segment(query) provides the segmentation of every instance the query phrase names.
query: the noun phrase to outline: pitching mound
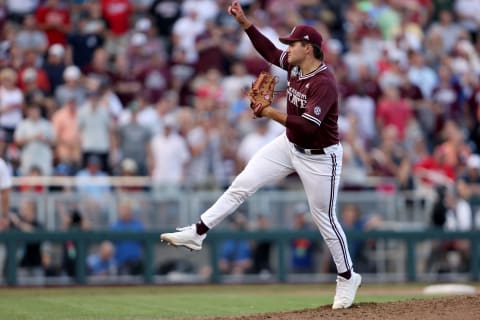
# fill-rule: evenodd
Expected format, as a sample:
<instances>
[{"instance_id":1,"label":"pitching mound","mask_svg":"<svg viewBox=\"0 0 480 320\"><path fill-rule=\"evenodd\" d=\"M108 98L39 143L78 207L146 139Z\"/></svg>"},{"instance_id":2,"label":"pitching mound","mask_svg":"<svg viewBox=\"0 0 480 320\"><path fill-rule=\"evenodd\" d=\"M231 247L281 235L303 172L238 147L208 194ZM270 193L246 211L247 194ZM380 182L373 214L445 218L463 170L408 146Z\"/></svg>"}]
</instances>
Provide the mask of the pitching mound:
<instances>
[{"instance_id":1,"label":"pitching mound","mask_svg":"<svg viewBox=\"0 0 480 320\"><path fill-rule=\"evenodd\" d=\"M476 320L480 319L480 295L471 295L469 296L455 296L425 299L418 299L394 302L382 303L363 303L357 304L348 309L342 310L332 310L330 306L325 306L313 309L309 309L290 312L270 313L236 317L217 317L208 319L215 320L263 320L267 319L284 320L303 320L307 319L311 320L315 319L330 320L360 320L364 319L375 320L403 320L407 319L432 320L449 320L453 319L470 320Z\"/></svg>"}]
</instances>

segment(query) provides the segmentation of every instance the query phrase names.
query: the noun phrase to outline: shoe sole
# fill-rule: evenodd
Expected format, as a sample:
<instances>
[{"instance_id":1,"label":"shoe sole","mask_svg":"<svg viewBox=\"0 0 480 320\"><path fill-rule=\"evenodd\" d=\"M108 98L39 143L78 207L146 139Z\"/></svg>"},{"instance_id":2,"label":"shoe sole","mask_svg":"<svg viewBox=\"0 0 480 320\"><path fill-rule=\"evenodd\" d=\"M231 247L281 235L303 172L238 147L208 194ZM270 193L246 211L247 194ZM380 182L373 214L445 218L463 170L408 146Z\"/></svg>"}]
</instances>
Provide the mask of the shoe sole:
<instances>
[{"instance_id":1,"label":"shoe sole","mask_svg":"<svg viewBox=\"0 0 480 320\"><path fill-rule=\"evenodd\" d=\"M174 242L168 235L164 234L163 233L160 237L161 242L166 242L168 246L169 245L176 247L183 247L191 251L198 251L202 249L201 247L189 245L190 244L179 244Z\"/></svg>"},{"instance_id":2,"label":"shoe sole","mask_svg":"<svg viewBox=\"0 0 480 320\"><path fill-rule=\"evenodd\" d=\"M348 306L344 306L334 307L332 304L332 309L334 310L345 309L350 308L353 304L354 301L353 300L352 303ZM359 274L359 281L356 289L355 294L354 300L355 300L356 294L359 288L361 287L362 283L362 278Z\"/></svg>"}]
</instances>

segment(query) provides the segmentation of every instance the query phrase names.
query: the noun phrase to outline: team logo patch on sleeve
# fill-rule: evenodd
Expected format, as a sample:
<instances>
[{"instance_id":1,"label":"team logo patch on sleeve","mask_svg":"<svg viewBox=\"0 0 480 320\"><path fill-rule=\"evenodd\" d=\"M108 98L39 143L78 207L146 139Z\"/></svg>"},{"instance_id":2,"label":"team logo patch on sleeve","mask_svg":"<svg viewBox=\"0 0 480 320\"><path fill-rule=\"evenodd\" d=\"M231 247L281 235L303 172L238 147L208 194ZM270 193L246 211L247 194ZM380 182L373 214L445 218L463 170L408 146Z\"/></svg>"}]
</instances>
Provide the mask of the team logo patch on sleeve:
<instances>
[{"instance_id":1,"label":"team logo patch on sleeve","mask_svg":"<svg viewBox=\"0 0 480 320\"><path fill-rule=\"evenodd\" d=\"M318 116L319 115L321 114L321 110L320 106L316 106L314 109L314 114Z\"/></svg>"}]
</instances>

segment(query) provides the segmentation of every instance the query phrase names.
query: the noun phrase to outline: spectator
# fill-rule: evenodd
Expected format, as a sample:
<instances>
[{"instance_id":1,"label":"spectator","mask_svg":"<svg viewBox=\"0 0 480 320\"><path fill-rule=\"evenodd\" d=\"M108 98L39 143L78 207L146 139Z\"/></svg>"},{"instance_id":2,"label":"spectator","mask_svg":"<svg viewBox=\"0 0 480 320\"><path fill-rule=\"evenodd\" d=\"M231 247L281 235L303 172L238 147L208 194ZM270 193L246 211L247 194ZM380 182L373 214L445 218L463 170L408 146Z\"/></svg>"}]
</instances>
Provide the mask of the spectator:
<instances>
[{"instance_id":1,"label":"spectator","mask_svg":"<svg viewBox=\"0 0 480 320\"><path fill-rule=\"evenodd\" d=\"M133 9L129 1L127 0L100 0L101 6L102 17L106 20L108 28L108 34L106 46L108 52L112 54L123 51L126 44L129 27L129 22Z\"/></svg>"},{"instance_id":2,"label":"spectator","mask_svg":"<svg viewBox=\"0 0 480 320\"><path fill-rule=\"evenodd\" d=\"M438 189L438 193L437 204L433 212L432 219L436 226L448 231L468 231L474 228L472 217L472 209L470 205L466 200L464 190L460 188L447 187L447 188ZM470 264L470 245L468 240L460 239L454 239L450 240L443 240L434 242L432 248L430 255L427 261L427 270L439 273L452 272L467 272Z\"/></svg>"},{"instance_id":3,"label":"spectator","mask_svg":"<svg viewBox=\"0 0 480 320\"><path fill-rule=\"evenodd\" d=\"M40 108L37 104L28 105L27 112L27 118L21 121L18 125L15 131L15 141L21 148L21 173L26 174L34 166L38 167L43 175L52 175L53 157L52 147L54 146L56 139L54 131L51 122L48 120L40 118Z\"/></svg>"},{"instance_id":4,"label":"spectator","mask_svg":"<svg viewBox=\"0 0 480 320\"><path fill-rule=\"evenodd\" d=\"M21 90L25 92L28 84L26 83L29 81L35 81L36 87L46 94L50 92L50 83L46 71L41 67L37 65L37 54L32 50L25 50L23 56L23 61L22 65L18 74L19 78L18 85Z\"/></svg>"},{"instance_id":5,"label":"spectator","mask_svg":"<svg viewBox=\"0 0 480 320\"><path fill-rule=\"evenodd\" d=\"M192 112L185 110L180 113L185 114L188 121L183 122L183 126L189 128L186 133L187 141L191 155L191 159L188 165L188 185L194 188L210 187L216 184L216 177L220 168L211 164L221 159L220 140L220 134L216 124L216 119L212 114L207 112L197 113L195 120Z\"/></svg>"},{"instance_id":6,"label":"spectator","mask_svg":"<svg viewBox=\"0 0 480 320\"><path fill-rule=\"evenodd\" d=\"M360 232L374 230L380 227L382 223L382 219L380 215L376 214L372 214L368 216L362 214L358 205L352 203L348 203L343 206L341 214L341 222L346 232L353 231L362 231ZM375 241L371 239L366 240L358 239L349 244L349 248L353 263L355 265L355 269L365 273L372 273L376 272L376 267L372 260L369 257L369 251L375 250Z\"/></svg>"},{"instance_id":7,"label":"spectator","mask_svg":"<svg viewBox=\"0 0 480 320\"><path fill-rule=\"evenodd\" d=\"M76 189L81 196L85 196L89 199L93 199L99 202L105 201L105 196L110 189L110 183L108 179L108 175L103 171L101 169L101 162L100 158L94 155L90 155L87 159L85 168L78 171L76 175L75 181Z\"/></svg>"},{"instance_id":8,"label":"spectator","mask_svg":"<svg viewBox=\"0 0 480 320\"><path fill-rule=\"evenodd\" d=\"M45 276L44 272L43 257L45 253L42 249L42 243L37 241L33 242L25 243L24 249L19 262L19 273L20 277L30 276L31 277L35 277L37 282ZM16 229L22 232L26 232L30 233L42 230L43 226L37 219L36 204L33 200L23 199L20 205L18 217L16 214L10 216L11 225L12 229Z\"/></svg>"},{"instance_id":9,"label":"spectator","mask_svg":"<svg viewBox=\"0 0 480 320\"><path fill-rule=\"evenodd\" d=\"M271 240L262 240L256 241L252 244L252 266L251 271L254 273L259 274L261 278L269 278L272 274L273 269L272 269L270 261L271 251L273 244ZM266 231L271 227L269 219L263 214L259 214L257 217L257 221L255 231L260 232Z\"/></svg>"},{"instance_id":10,"label":"spectator","mask_svg":"<svg viewBox=\"0 0 480 320\"><path fill-rule=\"evenodd\" d=\"M219 270L224 274L239 275L245 274L252 266L252 254L249 241L241 239L230 239L224 241L220 247ZM247 226L247 220L245 216L239 213L237 213L231 222L232 231L240 232L241 231L245 231Z\"/></svg>"},{"instance_id":11,"label":"spectator","mask_svg":"<svg viewBox=\"0 0 480 320\"><path fill-rule=\"evenodd\" d=\"M166 92L170 89L171 77L171 72L168 64L168 60L163 55L156 53L151 53L145 57L146 63L139 71L138 77L144 89L143 94L149 103L154 103L161 99Z\"/></svg>"},{"instance_id":12,"label":"spectator","mask_svg":"<svg viewBox=\"0 0 480 320\"><path fill-rule=\"evenodd\" d=\"M148 146L151 140L152 135L149 129L138 122L138 116L139 108L137 103L134 102L130 104L131 117L130 122L120 126L119 127L117 132L119 153L123 159L132 159L135 163L137 167L137 174L142 175L147 175L147 154Z\"/></svg>"},{"instance_id":13,"label":"spectator","mask_svg":"<svg viewBox=\"0 0 480 320\"><path fill-rule=\"evenodd\" d=\"M385 130L385 128L391 125L395 126L398 132L398 142L404 142L407 127L410 121L413 116L412 111L412 107L409 102L400 96L399 88L394 86L389 86L384 89L384 95L379 102L376 109L376 118L378 131L381 132Z\"/></svg>"},{"instance_id":14,"label":"spectator","mask_svg":"<svg viewBox=\"0 0 480 320\"><path fill-rule=\"evenodd\" d=\"M180 18L182 13L181 8L182 3L178 1L174 0L154 0L151 4L148 13L152 16L155 29L158 31L158 35L164 42L168 53L171 53L171 45L170 38L172 33L173 25L175 24L176 20Z\"/></svg>"},{"instance_id":15,"label":"spectator","mask_svg":"<svg viewBox=\"0 0 480 320\"><path fill-rule=\"evenodd\" d=\"M92 60L95 50L103 46L105 42L104 32L105 26L104 27L105 22L101 19L95 18L94 13L101 10L95 10L95 7L100 5L95 1L88 1L87 6L92 9L80 13L78 22L77 23L77 28L72 32L68 34L67 43L68 41L67 49L74 65L81 69L82 69Z\"/></svg>"},{"instance_id":16,"label":"spectator","mask_svg":"<svg viewBox=\"0 0 480 320\"><path fill-rule=\"evenodd\" d=\"M67 8L60 3L60 0L47 0L44 5L42 5L34 12L40 29L44 30L48 39L49 46L56 44L66 45L66 36L70 30L71 26L70 15Z\"/></svg>"},{"instance_id":17,"label":"spectator","mask_svg":"<svg viewBox=\"0 0 480 320\"><path fill-rule=\"evenodd\" d=\"M112 81L114 90L117 95L124 106L128 106L135 98L140 92L143 92L143 86L142 82L137 75L133 73L130 67L129 60L126 54L117 54L115 58L114 67L114 71L112 75Z\"/></svg>"},{"instance_id":18,"label":"spectator","mask_svg":"<svg viewBox=\"0 0 480 320\"><path fill-rule=\"evenodd\" d=\"M116 264L120 275L137 275L141 273L143 269L143 260L142 245L138 241L126 240L114 242ZM134 216L134 209L131 202L127 201L123 201L119 204L118 211L118 220L109 228L114 231L121 231L142 232L144 228L143 222Z\"/></svg>"},{"instance_id":19,"label":"spectator","mask_svg":"<svg viewBox=\"0 0 480 320\"><path fill-rule=\"evenodd\" d=\"M76 105L79 107L83 105L86 100L85 98L86 94L86 89L83 85L82 80L82 74L79 68L75 65L71 65L66 67L63 73L63 79L64 83L58 86L54 92L54 96L57 106L60 107L64 106L67 102L72 95L76 101Z\"/></svg>"},{"instance_id":20,"label":"spectator","mask_svg":"<svg viewBox=\"0 0 480 320\"><path fill-rule=\"evenodd\" d=\"M48 47L48 40L44 31L38 29L37 23L35 15L29 14L24 17L23 22L23 26L18 33L15 39L15 43L23 50L33 50L38 56L41 64L41 60Z\"/></svg>"},{"instance_id":21,"label":"spectator","mask_svg":"<svg viewBox=\"0 0 480 320\"><path fill-rule=\"evenodd\" d=\"M71 94L72 95L64 97L66 103L60 106L62 107L55 112L52 117L52 122L53 128L56 138L56 145L54 151L57 162L69 165L73 168L78 168L81 164L82 157L81 146L80 133L77 122L78 108L77 101L75 95Z\"/></svg>"},{"instance_id":22,"label":"spectator","mask_svg":"<svg viewBox=\"0 0 480 320\"><path fill-rule=\"evenodd\" d=\"M57 87L62 84L64 80L63 75L66 68L65 61L65 49L62 45L58 44L54 44L49 48L48 53L47 59L44 64L43 67L46 73L50 85L49 92L47 92L49 96L53 95Z\"/></svg>"},{"instance_id":23,"label":"spectator","mask_svg":"<svg viewBox=\"0 0 480 320\"><path fill-rule=\"evenodd\" d=\"M32 166L29 170L29 171L24 174L25 179L23 183L18 186L18 191L24 193L39 193L39 194L43 193L46 189L45 187L39 179L43 176L42 171L40 167L36 166Z\"/></svg>"},{"instance_id":24,"label":"spectator","mask_svg":"<svg viewBox=\"0 0 480 320\"><path fill-rule=\"evenodd\" d=\"M154 186L160 191L179 191L185 179L186 169L187 164L191 157L186 140L178 134L176 120L174 115L170 115L165 118L164 128L164 132L156 134L151 140L149 150L149 170Z\"/></svg>"},{"instance_id":25,"label":"spectator","mask_svg":"<svg viewBox=\"0 0 480 320\"><path fill-rule=\"evenodd\" d=\"M62 270L70 277L75 277L77 274L77 263L78 249L75 241L69 240L62 243L62 263L61 261ZM81 214L78 210L72 210L72 211L62 216L63 220L63 229L71 232L84 230L87 229L87 225L83 218Z\"/></svg>"},{"instance_id":26,"label":"spectator","mask_svg":"<svg viewBox=\"0 0 480 320\"><path fill-rule=\"evenodd\" d=\"M88 158L92 155L99 157L101 161L101 169L106 172L110 172L109 156L113 143L113 134L114 124L110 116L107 101L102 97L101 84L99 78L89 77L87 81L87 89L88 99L78 112L77 117L77 122L80 133L82 152L82 162L84 166Z\"/></svg>"},{"instance_id":27,"label":"spectator","mask_svg":"<svg viewBox=\"0 0 480 320\"><path fill-rule=\"evenodd\" d=\"M104 277L113 276L117 275L117 271L118 267L115 260L115 249L113 244L109 241L103 241L99 246L98 251L91 254L87 257L87 270L89 275L99 277Z\"/></svg>"},{"instance_id":28,"label":"spectator","mask_svg":"<svg viewBox=\"0 0 480 320\"><path fill-rule=\"evenodd\" d=\"M290 270L294 273L315 273L315 261L314 257L315 245L312 240L305 238L298 238L290 241ZM302 203L300 204L296 204L293 210L293 231L304 231L313 230L311 225L306 219L308 207Z\"/></svg>"},{"instance_id":29,"label":"spectator","mask_svg":"<svg viewBox=\"0 0 480 320\"><path fill-rule=\"evenodd\" d=\"M110 69L111 65L109 59L109 54L104 47L99 47L95 49L91 61L87 64L81 69L82 73L90 77L92 75L96 77L101 77L105 79L112 80L112 73Z\"/></svg>"},{"instance_id":30,"label":"spectator","mask_svg":"<svg viewBox=\"0 0 480 320\"><path fill-rule=\"evenodd\" d=\"M0 92L0 129L2 129L6 135L6 139L9 143L13 141L14 133L16 126L22 121L22 110L24 99L23 93L15 84L17 81L17 73L12 69L6 68L0 71L0 79L1 83Z\"/></svg>"}]
</instances>

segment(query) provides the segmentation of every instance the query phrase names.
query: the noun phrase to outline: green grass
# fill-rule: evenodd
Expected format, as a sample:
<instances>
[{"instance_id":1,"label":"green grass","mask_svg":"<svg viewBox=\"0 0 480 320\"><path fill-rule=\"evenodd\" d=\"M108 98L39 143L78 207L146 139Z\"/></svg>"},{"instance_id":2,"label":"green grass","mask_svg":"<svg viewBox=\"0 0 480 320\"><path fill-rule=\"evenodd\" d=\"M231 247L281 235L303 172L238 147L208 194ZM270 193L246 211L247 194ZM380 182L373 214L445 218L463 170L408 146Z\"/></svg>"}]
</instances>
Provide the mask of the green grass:
<instances>
[{"instance_id":1,"label":"green grass","mask_svg":"<svg viewBox=\"0 0 480 320\"><path fill-rule=\"evenodd\" d=\"M332 303L334 287L329 285L261 285L185 286L176 286L118 287L42 288L10 288L0 289L0 319L11 320L127 320L190 319L209 316L228 316L266 312L296 310L316 307ZM391 285L382 293L382 287L373 287L373 291L359 292L357 302L378 302L400 300L417 297L421 297L420 290L410 286L408 292L391 290Z\"/></svg>"}]
</instances>

